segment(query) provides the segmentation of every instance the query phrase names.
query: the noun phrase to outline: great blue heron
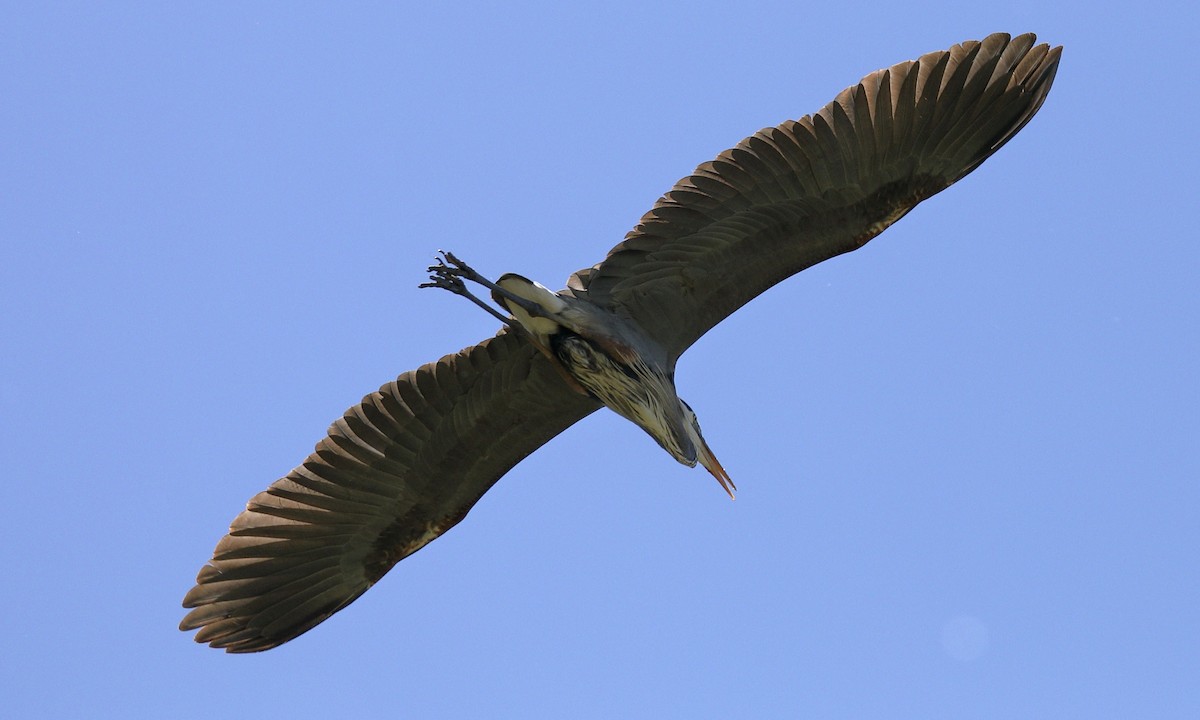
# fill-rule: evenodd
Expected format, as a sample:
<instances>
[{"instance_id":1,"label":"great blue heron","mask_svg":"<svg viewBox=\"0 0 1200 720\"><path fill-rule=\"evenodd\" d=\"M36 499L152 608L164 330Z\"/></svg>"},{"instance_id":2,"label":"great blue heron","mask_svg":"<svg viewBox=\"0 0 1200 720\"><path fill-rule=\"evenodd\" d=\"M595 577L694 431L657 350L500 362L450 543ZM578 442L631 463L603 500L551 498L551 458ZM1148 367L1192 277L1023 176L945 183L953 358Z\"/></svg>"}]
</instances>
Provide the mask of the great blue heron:
<instances>
[{"instance_id":1,"label":"great blue heron","mask_svg":"<svg viewBox=\"0 0 1200 720\"><path fill-rule=\"evenodd\" d=\"M514 274L490 282L448 253L431 269L431 283L490 306L467 291L464 280L482 283L511 318L492 309L506 324L496 336L399 376L348 410L302 464L249 501L184 599L182 630L197 630L195 640L236 653L266 650L299 636L357 598L398 562L454 526L502 475L550 439L604 404L639 425L680 463L705 466L732 495L733 485L705 443L694 414L675 392L673 370L680 355L707 330L774 284L818 262L861 247L919 203L966 175L1007 142L1038 110L1051 87L1062 49L1035 44L1035 36L996 34L872 73L814 115L761 130L677 183L601 263L573 274L557 294Z\"/></svg>"}]
</instances>

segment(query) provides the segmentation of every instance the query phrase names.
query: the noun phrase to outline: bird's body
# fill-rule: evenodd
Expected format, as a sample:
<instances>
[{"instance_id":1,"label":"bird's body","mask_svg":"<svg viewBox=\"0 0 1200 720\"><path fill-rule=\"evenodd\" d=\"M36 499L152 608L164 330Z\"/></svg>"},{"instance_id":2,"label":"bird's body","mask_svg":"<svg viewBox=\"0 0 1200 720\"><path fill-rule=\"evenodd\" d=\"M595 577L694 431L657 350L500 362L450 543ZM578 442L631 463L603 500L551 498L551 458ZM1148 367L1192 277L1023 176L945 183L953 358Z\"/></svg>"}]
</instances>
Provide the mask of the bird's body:
<instances>
[{"instance_id":1,"label":"bird's body","mask_svg":"<svg viewBox=\"0 0 1200 720\"><path fill-rule=\"evenodd\" d=\"M510 272L493 284L447 252L445 261L430 267L433 281L425 286L444 287L486 308L486 304L469 293L461 279L467 278L491 288L494 300L508 310L514 320L497 317L522 333L561 371L568 385L593 398L645 430L659 445L681 463L693 468L699 461L732 497L736 488L704 440L693 410L676 393L673 364L660 346L650 337L641 332L637 324L569 294L558 294L537 283Z\"/></svg>"},{"instance_id":2,"label":"bird's body","mask_svg":"<svg viewBox=\"0 0 1200 720\"><path fill-rule=\"evenodd\" d=\"M469 297L506 322L499 335L402 375L348 410L302 464L249 501L183 601L190 611L179 627L198 631L195 640L238 653L273 648L307 631L358 597L399 561L461 521L478 499L515 464L569 426L605 405L639 425L680 463L704 465L732 495L733 485L707 446L691 408L676 395L673 370L680 355L706 331L770 286L820 261L859 248L922 201L966 175L1007 142L1038 111L1051 86L1062 49L1034 44L1035 37L997 34L870 74L816 114L760 131L677 183L601 263L573 274L559 293L512 274L491 283L452 256L432 267L432 284ZM486 285L507 316L465 291L464 279Z\"/></svg>"}]
</instances>

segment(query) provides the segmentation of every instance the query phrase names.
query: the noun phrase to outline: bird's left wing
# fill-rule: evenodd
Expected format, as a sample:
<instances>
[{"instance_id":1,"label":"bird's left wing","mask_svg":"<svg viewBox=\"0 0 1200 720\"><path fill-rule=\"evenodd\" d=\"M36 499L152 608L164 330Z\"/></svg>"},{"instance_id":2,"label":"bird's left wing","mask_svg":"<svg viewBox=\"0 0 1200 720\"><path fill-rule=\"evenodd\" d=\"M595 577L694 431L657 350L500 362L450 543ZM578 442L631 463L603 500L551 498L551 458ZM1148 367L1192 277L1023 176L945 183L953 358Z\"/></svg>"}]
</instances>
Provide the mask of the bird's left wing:
<instances>
[{"instance_id":1,"label":"bird's left wing","mask_svg":"<svg viewBox=\"0 0 1200 720\"><path fill-rule=\"evenodd\" d=\"M198 631L194 639L231 652L252 652L272 648L304 633L357 598L399 561L458 523L487 490L516 463L601 405L570 390L545 358L515 333L503 331L500 335L398 377L348 410L302 464L251 499L219 544L183 602L189 611L179 628Z\"/></svg>"},{"instance_id":2,"label":"bird's left wing","mask_svg":"<svg viewBox=\"0 0 1200 720\"><path fill-rule=\"evenodd\" d=\"M1035 44L1035 36L996 34L871 73L816 114L757 132L677 183L603 261L570 277L566 291L635 322L662 346L671 362L714 325L774 284L820 261L859 248L918 203L963 177L1008 141L1039 109L1053 80L1061 49Z\"/></svg>"}]
</instances>

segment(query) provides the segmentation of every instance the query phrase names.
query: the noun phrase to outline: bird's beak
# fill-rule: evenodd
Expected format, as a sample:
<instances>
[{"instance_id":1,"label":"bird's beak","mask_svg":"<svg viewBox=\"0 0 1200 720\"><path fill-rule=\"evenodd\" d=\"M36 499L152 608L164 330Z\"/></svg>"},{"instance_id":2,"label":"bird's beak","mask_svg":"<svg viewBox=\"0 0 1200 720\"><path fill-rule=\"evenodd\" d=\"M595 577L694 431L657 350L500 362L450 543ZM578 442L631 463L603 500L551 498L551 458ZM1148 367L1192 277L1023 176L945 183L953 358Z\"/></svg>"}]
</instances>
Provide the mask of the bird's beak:
<instances>
[{"instance_id":1,"label":"bird's beak","mask_svg":"<svg viewBox=\"0 0 1200 720\"><path fill-rule=\"evenodd\" d=\"M698 460L717 480L729 495L731 499L735 499L735 495L736 487L723 467L716 458L704 440L700 437Z\"/></svg>"}]
</instances>

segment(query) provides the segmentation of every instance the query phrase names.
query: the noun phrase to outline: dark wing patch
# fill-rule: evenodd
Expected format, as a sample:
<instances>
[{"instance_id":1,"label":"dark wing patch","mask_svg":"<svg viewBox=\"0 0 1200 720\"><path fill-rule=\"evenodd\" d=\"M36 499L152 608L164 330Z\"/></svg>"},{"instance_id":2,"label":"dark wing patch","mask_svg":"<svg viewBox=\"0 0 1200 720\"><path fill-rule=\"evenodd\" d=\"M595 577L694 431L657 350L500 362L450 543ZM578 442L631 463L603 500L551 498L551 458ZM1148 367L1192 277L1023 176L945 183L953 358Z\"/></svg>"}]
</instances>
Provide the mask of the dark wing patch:
<instances>
[{"instance_id":1,"label":"dark wing patch","mask_svg":"<svg viewBox=\"0 0 1200 720\"><path fill-rule=\"evenodd\" d=\"M967 174L1008 141L1037 112L1051 86L1062 48L1034 47L1035 36L996 34L872 73L814 115L762 130L702 166L664 195L602 263L575 273L568 281L568 290L635 322L665 347L672 361L710 328L776 283L823 260L859 248L918 204Z\"/></svg>"},{"instance_id":2,"label":"dark wing patch","mask_svg":"<svg viewBox=\"0 0 1200 720\"><path fill-rule=\"evenodd\" d=\"M551 438L600 406L570 390L545 358L517 336L508 332L400 376L344 413L304 463L254 497L233 523L183 602L190 609L179 628L198 631L194 639L231 652L255 652L275 647L307 631L357 598L397 563L455 525L503 474Z\"/></svg>"}]
</instances>

